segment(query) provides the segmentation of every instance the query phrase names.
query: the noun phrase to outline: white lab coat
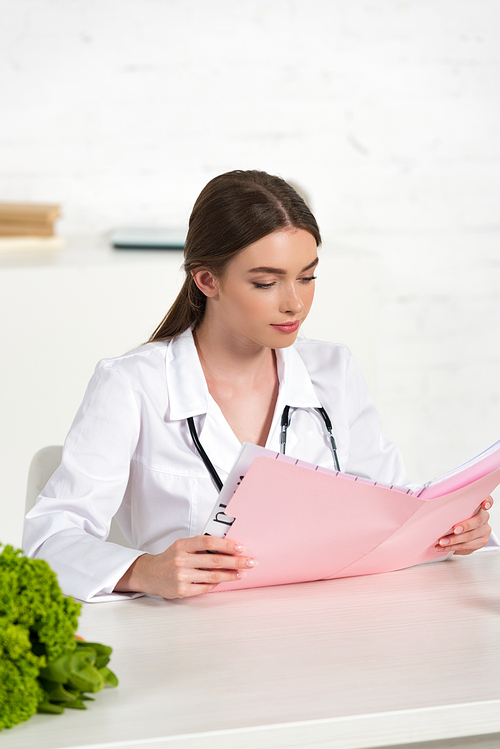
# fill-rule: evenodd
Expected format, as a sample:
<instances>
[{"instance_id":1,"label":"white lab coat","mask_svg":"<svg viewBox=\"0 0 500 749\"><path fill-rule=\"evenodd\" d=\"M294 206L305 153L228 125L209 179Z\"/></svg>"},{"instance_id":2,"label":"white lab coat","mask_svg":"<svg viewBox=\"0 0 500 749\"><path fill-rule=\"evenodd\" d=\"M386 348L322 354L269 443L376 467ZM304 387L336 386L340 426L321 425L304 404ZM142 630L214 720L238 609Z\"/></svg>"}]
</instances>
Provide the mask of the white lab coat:
<instances>
[{"instance_id":1,"label":"white lab coat","mask_svg":"<svg viewBox=\"0 0 500 749\"><path fill-rule=\"evenodd\" d=\"M28 555L46 559L57 574L63 592L86 601L114 600L132 596L112 593L117 582L139 554L162 552L177 539L201 534L217 498L217 490L193 444L186 420L193 415L201 443L224 482L241 446L208 389L190 330L170 341L150 343L120 357L99 362L64 445L62 462L26 518L23 547ZM406 485L409 481L398 449L381 435L378 416L358 365L345 346L299 338L294 345L277 351L279 394L266 448L279 450L280 418L285 405L302 409L294 412L287 436L287 454L315 464L334 468L324 423L313 407L324 406L331 418L342 471L391 484ZM114 514L133 549L106 542L111 520Z\"/></svg>"}]
</instances>

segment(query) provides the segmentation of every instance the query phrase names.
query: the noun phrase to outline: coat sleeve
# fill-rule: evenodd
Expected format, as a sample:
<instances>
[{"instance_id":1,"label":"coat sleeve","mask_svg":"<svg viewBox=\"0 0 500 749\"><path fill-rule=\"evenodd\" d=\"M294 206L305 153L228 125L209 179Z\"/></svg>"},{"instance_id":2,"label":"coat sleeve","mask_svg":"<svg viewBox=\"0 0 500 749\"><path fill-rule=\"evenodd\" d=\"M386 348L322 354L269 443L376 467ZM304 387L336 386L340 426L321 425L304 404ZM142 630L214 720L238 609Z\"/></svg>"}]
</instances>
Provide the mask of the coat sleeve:
<instances>
[{"instance_id":1,"label":"coat sleeve","mask_svg":"<svg viewBox=\"0 0 500 749\"><path fill-rule=\"evenodd\" d=\"M139 437L140 421L140 407L138 397L112 362L104 360L98 364L64 445L61 464L38 498L35 506L27 515L24 528L23 547L28 556L45 559L56 573L63 592L85 601L114 600L133 597L138 594L113 594L114 586L135 559L145 552L126 548L106 541L112 518L122 502L129 478L131 460Z\"/></svg>"}]
</instances>

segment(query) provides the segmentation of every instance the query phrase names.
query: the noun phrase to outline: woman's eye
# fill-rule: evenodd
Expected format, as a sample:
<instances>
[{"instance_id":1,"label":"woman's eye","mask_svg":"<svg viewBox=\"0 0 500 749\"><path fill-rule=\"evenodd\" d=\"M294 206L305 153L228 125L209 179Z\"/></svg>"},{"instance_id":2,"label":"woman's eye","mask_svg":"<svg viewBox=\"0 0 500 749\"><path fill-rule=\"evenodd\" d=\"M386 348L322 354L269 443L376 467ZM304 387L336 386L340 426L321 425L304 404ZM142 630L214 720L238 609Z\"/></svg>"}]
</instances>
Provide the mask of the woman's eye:
<instances>
[{"instance_id":1,"label":"woman's eye","mask_svg":"<svg viewBox=\"0 0 500 749\"><path fill-rule=\"evenodd\" d=\"M265 284L263 283L253 282L254 287L261 289L268 289L274 286L274 282L269 283Z\"/></svg>"},{"instance_id":2,"label":"woman's eye","mask_svg":"<svg viewBox=\"0 0 500 749\"><path fill-rule=\"evenodd\" d=\"M312 276L308 277L302 277L300 280L305 283L308 283L312 281L316 280L316 276Z\"/></svg>"}]
</instances>

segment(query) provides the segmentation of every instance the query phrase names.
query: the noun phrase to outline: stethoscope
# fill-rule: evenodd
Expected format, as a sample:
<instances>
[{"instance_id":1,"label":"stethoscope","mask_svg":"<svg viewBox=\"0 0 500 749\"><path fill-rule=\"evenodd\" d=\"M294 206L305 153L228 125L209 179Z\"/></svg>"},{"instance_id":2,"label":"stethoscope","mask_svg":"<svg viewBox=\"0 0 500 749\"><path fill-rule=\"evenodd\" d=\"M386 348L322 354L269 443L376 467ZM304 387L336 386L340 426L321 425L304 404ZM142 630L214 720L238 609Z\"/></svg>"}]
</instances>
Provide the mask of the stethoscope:
<instances>
[{"instance_id":1,"label":"stethoscope","mask_svg":"<svg viewBox=\"0 0 500 749\"><path fill-rule=\"evenodd\" d=\"M219 493L222 489L223 483L215 468L200 442L194 423L193 417L188 417L187 421L193 442L198 452L218 489ZM327 412L323 407L314 408L321 416L324 422L329 438L330 446L333 454L335 469L340 472L340 466L337 453L336 443L333 435L332 424ZM291 421L290 406L287 405L283 410L281 420L280 443L280 453L285 455L287 431Z\"/></svg>"}]
</instances>

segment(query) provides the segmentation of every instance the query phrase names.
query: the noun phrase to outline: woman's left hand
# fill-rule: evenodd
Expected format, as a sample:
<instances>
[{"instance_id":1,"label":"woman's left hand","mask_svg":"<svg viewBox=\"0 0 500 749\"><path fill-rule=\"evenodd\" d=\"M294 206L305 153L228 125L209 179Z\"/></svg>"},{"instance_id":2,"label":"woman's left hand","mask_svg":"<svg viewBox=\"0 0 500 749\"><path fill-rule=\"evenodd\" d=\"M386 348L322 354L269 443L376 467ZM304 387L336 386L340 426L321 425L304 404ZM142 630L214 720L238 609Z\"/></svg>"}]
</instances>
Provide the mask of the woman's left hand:
<instances>
[{"instance_id":1,"label":"woman's left hand","mask_svg":"<svg viewBox=\"0 0 500 749\"><path fill-rule=\"evenodd\" d=\"M477 513L471 518L455 525L453 528L453 533L439 539L435 547L438 551L453 552L458 555L468 555L485 546L488 541L491 531L491 529L488 523L489 515L488 511L494 502L491 496L482 502L481 506Z\"/></svg>"}]
</instances>

